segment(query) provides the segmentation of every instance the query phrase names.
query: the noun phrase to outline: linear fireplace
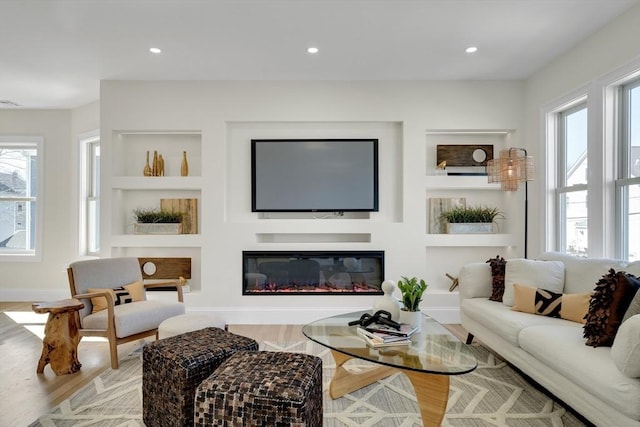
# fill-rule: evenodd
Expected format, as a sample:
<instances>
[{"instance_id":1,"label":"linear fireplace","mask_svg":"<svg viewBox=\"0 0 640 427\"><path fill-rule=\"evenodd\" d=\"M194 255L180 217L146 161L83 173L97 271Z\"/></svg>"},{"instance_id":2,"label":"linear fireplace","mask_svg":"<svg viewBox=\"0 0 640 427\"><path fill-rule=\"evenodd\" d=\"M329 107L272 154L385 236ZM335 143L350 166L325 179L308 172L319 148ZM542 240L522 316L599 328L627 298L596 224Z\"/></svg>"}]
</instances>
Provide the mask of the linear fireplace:
<instances>
[{"instance_id":1,"label":"linear fireplace","mask_svg":"<svg viewBox=\"0 0 640 427\"><path fill-rule=\"evenodd\" d=\"M347 295L375 295L382 294L381 285L384 280L384 251L243 251L243 295Z\"/></svg>"}]
</instances>

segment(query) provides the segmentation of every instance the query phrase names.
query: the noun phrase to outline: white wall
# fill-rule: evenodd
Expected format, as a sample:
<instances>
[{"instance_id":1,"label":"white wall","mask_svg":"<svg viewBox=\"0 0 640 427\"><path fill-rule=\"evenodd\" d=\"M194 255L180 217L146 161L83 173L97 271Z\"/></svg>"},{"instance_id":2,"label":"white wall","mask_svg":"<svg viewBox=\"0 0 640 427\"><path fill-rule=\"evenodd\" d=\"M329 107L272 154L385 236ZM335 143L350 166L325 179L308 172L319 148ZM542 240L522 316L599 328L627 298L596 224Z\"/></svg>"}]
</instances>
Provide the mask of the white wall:
<instances>
[{"instance_id":1,"label":"white wall","mask_svg":"<svg viewBox=\"0 0 640 427\"><path fill-rule=\"evenodd\" d=\"M433 170L435 146L426 142L425 130L450 129L514 129L515 145L522 131L522 84L518 82L143 82L103 81L101 87L101 127L103 166L112 163L109 139L115 130L202 130L202 169L201 218L203 241L200 253L201 283L194 283L195 292L185 297L191 310L219 310L232 322L306 321L324 314L354 308L370 308L375 297L359 296L242 296L241 251L302 249L385 250L387 278L397 279L402 275L422 277L431 285L422 307L446 320L457 321L457 294L448 292L450 282L445 273L457 274L460 267L467 261L484 261L501 248L426 248L426 173ZM250 211L250 172L249 141L251 137L380 137L381 212L371 214L369 219L314 220L310 219L264 219ZM369 233L372 243L265 243L258 240L257 233ZM106 215L110 209L106 198L109 182L104 180L102 200ZM103 239L106 248L111 225L105 224ZM502 141L496 140L496 149L500 149ZM140 157L140 171L145 163Z\"/></svg>"},{"instance_id":2,"label":"white wall","mask_svg":"<svg viewBox=\"0 0 640 427\"><path fill-rule=\"evenodd\" d=\"M605 226L606 209L611 204L607 202L603 191L606 181L603 170L597 164L605 153L603 145L604 138L602 126L595 122L602 121L601 100L603 90L595 85L600 77L632 62L638 62L640 55L640 5L637 5L574 48L544 67L525 82L525 114L526 144L530 154L536 158L537 179L530 184L533 196L532 212L540 212L531 223L529 234L531 240L530 251L534 255L545 250L544 241L545 236L543 211L546 194L542 178L545 168L554 166L545 164L544 148L545 140L544 130L542 126L542 107L556 101L570 98L572 94L579 93L585 94L591 90L590 96L597 105L590 105L589 124L589 131L592 135L589 145L589 153L600 153L589 166L589 182L596 185L589 188L589 201L597 210L590 211L590 256L612 256L611 247L603 242L607 235L613 235ZM601 110L595 111L599 104Z\"/></svg>"},{"instance_id":3,"label":"white wall","mask_svg":"<svg viewBox=\"0 0 640 427\"><path fill-rule=\"evenodd\" d=\"M74 227L74 219L70 212L73 201L73 191L71 191L71 176L73 168L68 159L72 158L71 133L71 112L67 110L1 110L0 115L0 134L7 136L42 136L44 140L44 201L44 210L43 251L41 261L5 262L0 263L0 300L9 300L34 301L56 299L69 294L66 273L66 264L74 255L74 237L77 233Z\"/></svg>"}]
</instances>

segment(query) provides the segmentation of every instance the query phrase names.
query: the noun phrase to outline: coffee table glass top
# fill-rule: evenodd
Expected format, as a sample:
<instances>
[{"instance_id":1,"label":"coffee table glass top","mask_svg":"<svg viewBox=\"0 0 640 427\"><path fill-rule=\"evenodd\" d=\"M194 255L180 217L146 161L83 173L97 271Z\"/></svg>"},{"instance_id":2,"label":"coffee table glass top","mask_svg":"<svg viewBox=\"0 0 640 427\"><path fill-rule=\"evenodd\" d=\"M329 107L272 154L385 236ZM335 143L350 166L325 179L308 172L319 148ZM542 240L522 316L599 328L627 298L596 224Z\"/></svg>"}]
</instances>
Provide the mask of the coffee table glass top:
<instances>
[{"instance_id":1,"label":"coffee table glass top","mask_svg":"<svg viewBox=\"0 0 640 427\"><path fill-rule=\"evenodd\" d=\"M357 326L348 326L349 322L360 318L363 313L372 313L368 311L359 311L330 317L318 320L304 326L302 332L309 339L338 352L357 358L380 364L397 368L436 374L454 375L467 373L474 370L477 365L477 360L468 347L439 323L428 316L423 316L422 330L411 335L412 345L375 348L368 346L364 340L357 333Z\"/></svg>"}]
</instances>

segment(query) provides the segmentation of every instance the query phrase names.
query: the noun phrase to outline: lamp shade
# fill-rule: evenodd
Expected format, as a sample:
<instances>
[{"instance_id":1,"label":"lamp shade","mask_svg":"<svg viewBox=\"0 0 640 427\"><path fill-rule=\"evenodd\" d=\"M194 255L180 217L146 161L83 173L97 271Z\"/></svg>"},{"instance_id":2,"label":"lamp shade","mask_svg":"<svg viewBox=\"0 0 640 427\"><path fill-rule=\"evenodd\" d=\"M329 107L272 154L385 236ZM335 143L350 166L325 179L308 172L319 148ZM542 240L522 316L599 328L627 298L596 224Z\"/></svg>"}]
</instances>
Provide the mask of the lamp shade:
<instances>
[{"instance_id":1,"label":"lamp shade","mask_svg":"<svg viewBox=\"0 0 640 427\"><path fill-rule=\"evenodd\" d=\"M488 182L493 183L500 182L502 191L518 191L521 182L533 181L534 171L533 157L527 155L526 150L519 148L508 148L510 149L501 150L498 158L487 161L487 168Z\"/></svg>"}]
</instances>

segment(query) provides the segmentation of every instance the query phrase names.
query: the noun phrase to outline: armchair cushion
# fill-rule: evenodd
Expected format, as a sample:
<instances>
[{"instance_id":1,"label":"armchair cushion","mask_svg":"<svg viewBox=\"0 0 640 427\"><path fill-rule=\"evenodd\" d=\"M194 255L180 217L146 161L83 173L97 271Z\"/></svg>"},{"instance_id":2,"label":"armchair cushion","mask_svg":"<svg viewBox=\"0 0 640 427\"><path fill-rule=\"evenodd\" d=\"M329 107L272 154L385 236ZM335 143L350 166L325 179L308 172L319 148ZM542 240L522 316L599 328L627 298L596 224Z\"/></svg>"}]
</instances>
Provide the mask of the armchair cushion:
<instances>
[{"instance_id":1,"label":"armchair cushion","mask_svg":"<svg viewBox=\"0 0 640 427\"><path fill-rule=\"evenodd\" d=\"M185 313L184 303L170 303L158 301L149 301L148 300L114 306L114 311L116 335L119 339L143 332L154 329L163 321L171 317L177 316ZM107 310L103 310L86 316L82 319L82 327L86 329L107 329Z\"/></svg>"}]
</instances>

